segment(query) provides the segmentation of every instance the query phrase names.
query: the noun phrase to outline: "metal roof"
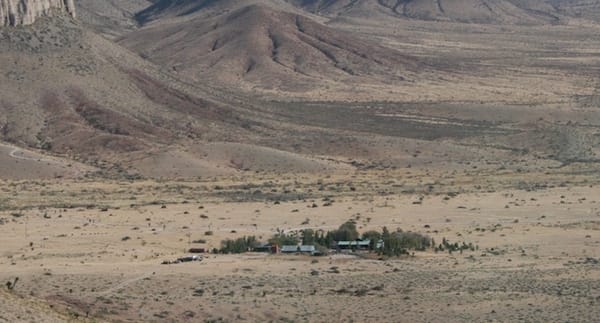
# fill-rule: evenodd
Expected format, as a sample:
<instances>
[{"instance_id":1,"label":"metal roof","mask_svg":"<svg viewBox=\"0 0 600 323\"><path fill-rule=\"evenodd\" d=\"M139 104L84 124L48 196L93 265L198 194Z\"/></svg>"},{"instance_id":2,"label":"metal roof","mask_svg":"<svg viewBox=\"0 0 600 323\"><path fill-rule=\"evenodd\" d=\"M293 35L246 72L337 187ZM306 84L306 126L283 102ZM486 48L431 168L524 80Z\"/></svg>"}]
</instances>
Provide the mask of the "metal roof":
<instances>
[{"instance_id":1,"label":"metal roof","mask_svg":"<svg viewBox=\"0 0 600 323\"><path fill-rule=\"evenodd\" d=\"M297 252L298 250L298 246L296 245L283 245L280 250L282 251L280 252Z\"/></svg>"},{"instance_id":2,"label":"metal roof","mask_svg":"<svg viewBox=\"0 0 600 323\"><path fill-rule=\"evenodd\" d=\"M312 252L316 251L316 249L314 245L285 245L281 247L280 251L283 252Z\"/></svg>"},{"instance_id":3,"label":"metal roof","mask_svg":"<svg viewBox=\"0 0 600 323\"><path fill-rule=\"evenodd\" d=\"M301 245L300 247L300 251L303 252L314 252L316 249L314 245Z\"/></svg>"},{"instance_id":4,"label":"metal roof","mask_svg":"<svg viewBox=\"0 0 600 323\"><path fill-rule=\"evenodd\" d=\"M370 240L365 240L361 241L338 241L336 244L339 246L370 246Z\"/></svg>"}]
</instances>

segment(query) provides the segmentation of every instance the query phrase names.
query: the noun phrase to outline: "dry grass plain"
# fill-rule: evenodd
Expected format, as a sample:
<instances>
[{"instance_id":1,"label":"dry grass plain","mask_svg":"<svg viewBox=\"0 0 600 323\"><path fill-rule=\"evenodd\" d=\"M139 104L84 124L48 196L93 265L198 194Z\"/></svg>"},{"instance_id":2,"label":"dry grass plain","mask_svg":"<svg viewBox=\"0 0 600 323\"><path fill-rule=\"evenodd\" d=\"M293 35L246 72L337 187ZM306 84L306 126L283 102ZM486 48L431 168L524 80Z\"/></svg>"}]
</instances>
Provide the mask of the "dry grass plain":
<instances>
[{"instance_id":1,"label":"dry grass plain","mask_svg":"<svg viewBox=\"0 0 600 323\"><path fill-rule=\"evenodd\" d=\"M0 321L76 321L80 320L122 322L147 321L161 322L178 321L300 321L323 322L378 321L394 322L547 321L593 321L599 316L600 207L597 172L577 164L551 173L485 172L443 173L422 170L362 171L317 177L313 175L251 175L208 179L201 181L124 181L90 180L3 181L0 192L0 282L18 280L14 291L0 291ZM266 240L279 229L290 231L308 228L331 230L350 218L356 220L360 231L388 227L425 233L440 241L445 237L453 242L473 242L479 250L456 253L415 252L414 256L394 259L348 255L316 257L272 255L252 253L240 255L208 255L200 262L164 266L159 263L185 255L188 247L218 248L221 240L250 234ZM15 304L36 304L27 312ZM334 202L325 207L324 197ZM204 244L191 243L203 238Z\"/></svg>"}]
</instances>

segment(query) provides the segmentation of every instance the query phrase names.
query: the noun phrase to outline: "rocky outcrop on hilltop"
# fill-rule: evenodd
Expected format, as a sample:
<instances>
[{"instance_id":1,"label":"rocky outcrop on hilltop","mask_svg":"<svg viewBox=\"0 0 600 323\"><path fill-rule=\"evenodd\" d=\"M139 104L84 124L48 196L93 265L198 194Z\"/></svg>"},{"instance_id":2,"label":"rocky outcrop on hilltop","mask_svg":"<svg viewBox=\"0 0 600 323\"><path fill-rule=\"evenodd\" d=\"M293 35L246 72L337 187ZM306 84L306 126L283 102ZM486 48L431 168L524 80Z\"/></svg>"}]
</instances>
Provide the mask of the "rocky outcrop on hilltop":
<instances>
[{"instance_id":1,"label":"rocky outcrop on hilltop","mask_svg":"<svg viewBox=\"0 0 600 323\"><path fill-rule=\"evenodd\" d=\"M74 0L0 0L0 27L5 26L16 26L33 24L37 18L51 14L53 12L63 12L75 17L75 9Z\"/></svg>"}]
</instances>

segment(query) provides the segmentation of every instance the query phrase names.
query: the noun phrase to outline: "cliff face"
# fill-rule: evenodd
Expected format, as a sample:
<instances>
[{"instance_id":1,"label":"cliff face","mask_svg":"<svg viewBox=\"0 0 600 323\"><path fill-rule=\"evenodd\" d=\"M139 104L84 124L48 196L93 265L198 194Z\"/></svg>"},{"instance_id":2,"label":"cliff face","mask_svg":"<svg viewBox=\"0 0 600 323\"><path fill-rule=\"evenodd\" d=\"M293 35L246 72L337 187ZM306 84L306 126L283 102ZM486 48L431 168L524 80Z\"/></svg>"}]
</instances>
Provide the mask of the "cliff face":
<instances>
[{"instance_id":1,"label":"cliff face","mask_svg":"<svg viewBox=\"0 0 600 323\"><path fill-rule=\"evenodd\" d=\"M9 26L28 25L34 23L37 18L47 15L54 11L58 12L62 11L75 17L75 9L74 0L0 0L0 27L5 26Z\"/></svg>"}]
</instances>

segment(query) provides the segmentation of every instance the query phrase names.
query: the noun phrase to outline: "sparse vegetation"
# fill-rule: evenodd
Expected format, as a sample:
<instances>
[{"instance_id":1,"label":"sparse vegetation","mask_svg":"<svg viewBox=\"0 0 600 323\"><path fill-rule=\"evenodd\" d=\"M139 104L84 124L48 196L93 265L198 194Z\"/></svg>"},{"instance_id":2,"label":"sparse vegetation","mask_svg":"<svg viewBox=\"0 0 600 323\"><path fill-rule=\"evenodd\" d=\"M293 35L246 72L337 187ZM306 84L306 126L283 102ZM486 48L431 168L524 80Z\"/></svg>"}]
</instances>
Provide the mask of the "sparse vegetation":
<instances>
[{"instance_id":1,"label":"sparse vegetation","mask_svg":"<svg viewBox=\"0 0 600 323\"><path fill-rule=\"evenodd\" d=\"M442 243L437 246L435 246L435 250L436 252L441 251L446 251L446 250L450 253L455 252L457 251L461 253L465 250L467 250L474 251L479 249L479 247L469 242L470 243L463 242L459 244L458 242L452 243L445 238L443 238Z\"/></svg>"},{"instance_id":2,"label":"sparse vegetation","mask_svg":"<svg viewBox=\"0 0 600 323\"><path fill-rule=\"evenodd\" d=\"M276 322L349 321L594 321L600 314L598 290L600 211L598 198L600 130L597 64L599 7L576 0L536 4L534 9L524 9L535 1L287 1L204 1L199 6L186 1L89 1L77 1L84 10L77 21L49 14L31 26L0 29L0 85L0 223L0 276L7 286L0 289L0 320L9 322L74 320L127 322L140 321L271 321ZM297 253L297 244L313 245L327 257L310 257L308 252ZM289 255L266 255L277 248L260 242L291 246Z\"/></svg>"}]
</instances>

